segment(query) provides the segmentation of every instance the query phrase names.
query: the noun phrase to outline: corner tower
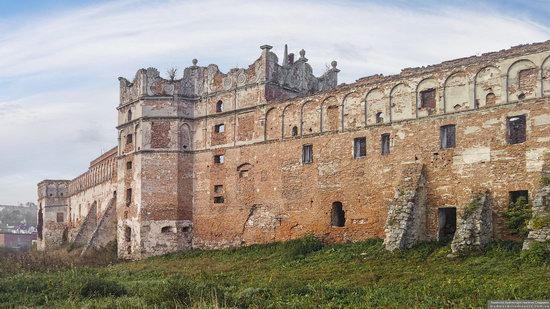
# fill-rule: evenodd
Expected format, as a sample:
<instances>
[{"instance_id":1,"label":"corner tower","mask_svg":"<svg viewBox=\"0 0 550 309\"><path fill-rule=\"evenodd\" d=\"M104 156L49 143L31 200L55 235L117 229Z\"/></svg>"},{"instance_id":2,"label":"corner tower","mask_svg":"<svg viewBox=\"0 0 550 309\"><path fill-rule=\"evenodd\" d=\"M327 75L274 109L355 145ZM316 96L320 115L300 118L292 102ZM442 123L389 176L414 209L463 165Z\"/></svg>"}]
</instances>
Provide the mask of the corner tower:
<instances>
[{"instance_id":1,"label":"corner tower","mask_svg":"<svg viewBox=\"0 0 550 309\"><path fill-rule=\"evenodd\" d=\"M211 183L224 175L223 167L212 168L208 174L195 169L195 158L197 153L211 151L215 160L223 160L224 148L239 146L264 139L264 122L263 115L266 102L274 100L282 100L334 88L337 83L336 63L322 76L318 78L313 75L304 50L300 51L300 58L295 61L293 54L287 55L281 66L270 45L262 45L260 57L246 68L235 68L223 74L216 65L200 66L195 58L192 62L192 66L185 68L181 79L177 79L175 72L169 72L170 78L162 78L156 68L140 69L132 81L120 77L120 104L118 108L118 176L117 212L118 222L117 233L119 258L135 259L187 249L193 247L194 210L205 205L194 205L194 193L212 189Z\"/></svg>"},{"instance_id":2,"label":"corner tower","mask_svg":"<svg viewBox=\"0 0 550 309\"><path fill-rule=\"evenodd\" d=\"M44 180L38 184L38 243L37 248L42 251L60 246L67 241L68 233L67 227L68 213L68 205L67 201L69 180Z\"/></svg>"}]
</instances>

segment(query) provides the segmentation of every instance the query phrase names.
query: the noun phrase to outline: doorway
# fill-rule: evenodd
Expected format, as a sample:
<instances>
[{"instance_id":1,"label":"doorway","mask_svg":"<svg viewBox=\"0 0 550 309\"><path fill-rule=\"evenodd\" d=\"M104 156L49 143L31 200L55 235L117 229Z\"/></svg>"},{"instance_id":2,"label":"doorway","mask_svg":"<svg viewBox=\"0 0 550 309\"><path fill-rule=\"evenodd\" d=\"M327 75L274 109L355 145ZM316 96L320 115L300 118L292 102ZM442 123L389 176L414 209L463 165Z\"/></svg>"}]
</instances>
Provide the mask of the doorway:
<instances>
[{"instance_id":1,"label":"doorway","mask_svg":"<svg viewBox=\"0 0 550 309\"><path fill-rule=\"evenodd\" d=\"M456 215L456 208L452 207L447 208L439 208L438 211L439 225L439 229L438 240L445 243L450 242L453 238L456 231L456 222L457 224Z\"/></svg>"}]
</instances>

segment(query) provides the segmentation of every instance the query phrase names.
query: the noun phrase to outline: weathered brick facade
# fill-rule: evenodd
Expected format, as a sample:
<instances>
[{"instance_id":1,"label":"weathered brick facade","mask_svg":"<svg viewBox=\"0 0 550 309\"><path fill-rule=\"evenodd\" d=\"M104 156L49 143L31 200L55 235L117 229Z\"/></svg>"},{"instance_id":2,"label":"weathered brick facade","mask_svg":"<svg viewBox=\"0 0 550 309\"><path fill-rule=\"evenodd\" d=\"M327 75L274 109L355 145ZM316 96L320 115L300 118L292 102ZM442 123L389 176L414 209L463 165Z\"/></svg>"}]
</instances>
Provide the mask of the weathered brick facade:
<instances>
[{"instance_id":1,"label":"weathered brick facade","mask_svg":"<svg viewBox=\"0 0 550 309\"><path fill-rule=\"evenodd\" d=\"M120 257L135 259L193 247L206 248L244 245L289 239L312 233L330 241L352 241L375 237L411 235L404 243L443 237L453 221L455 230L465 206L475 192L488 192L491 202L493 237L508 238L501 213L508 207L510 192L526 190L531 199L539 185L545 155L550 152L550 46L548 41L419 68L405 69L398 75L365 77L350 85L337 85L338 66L334 60L324 76L314 77L303 50L297 60L286 52L281 63L266 44L259 58L247 68L221 73L215 65L200 67L195 59L180 80L165 80L152 68L139 70L132 82L120 77L119 134L116 172L112 171L109 180L85 188L102 193L104 201L116 196L116 235ZM416 206L414 223L402 224L419 229L413 233L401 233L388 214L407 221L399 212L409 201L422 200L421 209ZM404 187L421 182L409 180L410 170L422 170L422 189ZM68 204L72 215L74 208L72 192ZM98 219L106 208L102 206L96 209ZM87 214L80 213L73 221L84 220Z\"/></svg>"}]
</instances>

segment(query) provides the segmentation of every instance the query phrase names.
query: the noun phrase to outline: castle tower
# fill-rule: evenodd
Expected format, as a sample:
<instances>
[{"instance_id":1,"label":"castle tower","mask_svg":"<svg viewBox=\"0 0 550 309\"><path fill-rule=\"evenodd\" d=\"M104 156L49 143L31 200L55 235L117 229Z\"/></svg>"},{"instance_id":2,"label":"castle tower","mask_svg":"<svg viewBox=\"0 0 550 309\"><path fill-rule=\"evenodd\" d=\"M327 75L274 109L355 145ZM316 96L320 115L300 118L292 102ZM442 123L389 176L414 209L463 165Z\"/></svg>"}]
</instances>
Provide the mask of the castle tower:
<instances>
[{"instance_id":1,"label":"castle tower","mask_svg":"<svg viewBox=\"0 0 550 309\"><path fill-rule=\"evenodd\" d=\"M38 250L44 250L58 247L67 241L67 222L69 217L67 201L69 180L44 180L38 184Z\"/></svg>"},{"instance_id":2,"label":"castle tower","mask_svg":"<svg viewBox=\"0 0 550 309\"><path fill-rule=\"evenodd\" d=\"M206 193L212 197L208 205L201 205L201 210L206 211L215 204L223 204L224 196L231 188L229 184L223 185L226 174L235 172L225 169L224 162L225 149L262 140L265 134L263 106L269 101L290 98L333 88L337 82L336 64L322 76L318 78L313 75L304 50L300 51L300 58L281 66L270 45L262 45L259 59L246 68L234 68L223 74L216 65L200 66L195 58L191 66L184 69L182 78L178 80L176 72L168 72L169 79L162 78L158 70L153 68L139 70L132 82L120 77L120 104L118 108L118 127L119 132L117 180L118 253L121 258L137 259L190 248L194 245L195 211L194 199L197 192ZM210 153L208 161L201 161L211 167L205 172L195 169L197 153Z\"/></svg>"},{"instance_id":3,"label":"castle tower","mask_svg":"<svg viewBox=\"0 0 550 309\"><path fill-rule=\"evenodd\" d=\"M191 149L190 137L192 125L185 118L190 112L187 106L192 106L193 102L175 95L181 81L163 79L155 68L149 68L138 71L132 84L121 77L121 101L118 110L118 128L119 132L117 174L117 231L118 253L120 258L135 259L177 251L184 250L191 247L192 211L192 157L188 154Z\"/></svg>"}]
</instances>

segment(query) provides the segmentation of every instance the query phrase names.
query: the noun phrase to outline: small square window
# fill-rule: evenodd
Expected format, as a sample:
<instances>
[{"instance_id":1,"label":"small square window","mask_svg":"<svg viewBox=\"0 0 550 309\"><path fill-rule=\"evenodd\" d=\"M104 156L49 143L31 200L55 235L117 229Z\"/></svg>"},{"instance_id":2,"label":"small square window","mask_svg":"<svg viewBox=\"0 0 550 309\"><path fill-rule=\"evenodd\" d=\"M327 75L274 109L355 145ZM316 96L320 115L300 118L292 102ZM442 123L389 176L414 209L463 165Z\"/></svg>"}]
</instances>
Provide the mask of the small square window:
<instances>
[{"instance_id":1,"label":"small square window","mask_svg":"<svg viewBox=\"0 0 550 309\"><path fill-rule=\"evenodd\" d=\"M64 213L60 212L59 211L56 215L57 222L60 223L64 222Z\"/></svg>"},{"instance_id":2,"label":"small square window","mask_svg":"<svg viewBox=\"0 0 550 309\"><path fill-rule=\"evenodd\" d=\"M508 144L517 144L522 143L526 141L526 115L518 115L520 116L507 117L507 140Z\"/></svg>"},{"instance_id":3,"label":"small square window","mask_svg":"<svg viewBox=\"0 0 550 309\"><path fill-rule=\"evenodd\" d=\"M455 146L456 140L455 134L456 136L456 130L455 125L446 125L440 127L440 145L442 149L454 148Z\"/></svg>"},{"instance_id":4,"label":"small square window","mask_svg":"<svg viewBox=\"0 0 550 309\"><path fill-rule=\"evenodd\" d=\"M436 89L432 88L420 92L421 109L422 108L435 108L436 106Z\"/></svg>"},{"instance_id":5,"label":"small square window","mask_svg":"<svg viewBox=\"0 0 550 309\"><path fill-rule=\"evenodd\" d=\"M384 155L388 155L390 152L390 135L389 133L385 133L381 135L381 154Z\"/></svg>"},{"instance_id":6,"label":"small square window","mask_svg":"<svg viewBox=\"0 0 550 309\"><path fill-rule=\"evenodd\" d=\"M132 169L132 161L127 161L126 164L127 171L128 170Z\"/></svg>"},{"instance_id":7,"label":"small square window","mask_svg":"<svg viewBox=\"0 0 550 309\"><path fill-rule=\"evenodd\" d=\"M249 171L247 170L241 170L239 173L239 177L242 178L247 178L249 174Z\"/></svg>"},{"instance_id":8,"label":"small square window","mask_svg":"<svg viewBox=\"0 0 550 309\"><path fill-rule=\"evenodd\" d=\"M223 164L224 162L224 155L215 155L214 158L214 163L219 164Z\"/></svg>"},{"instance_id":9,"label":"small square window","mask_svg":"<svg viewBox=\"0 0 550 309\"><path fill-rule=\"evenodd\" d=\"M302 162L305 164L311 164L313 161L313 148L311 144L306 144L308 145L303 145L302 158Z\"/></svg>"},{"instance_id":10,"label":"small square window","mask_svg":"<svg viewBox=\"0 0 550 309\"><path fill-rule=\"evenodd\" d=\"M130 144L133 143L133 136L132 134L128 134L126 138L126 144Z\"/></svg>"},{"instance_id":11,"label":"small square window","mask_svg":"<svg viewBox=\"0 0 550 309\"><path fill-rule=\"evenodd\" d=\"M217 193L223 193L223 185L215 185L214 188L214 192Z\"/></svg>"},{"instance_id":12,"label":"small square window","mask_svg":"<svg viewBox=\"0 0 550 309\"><path fill-rule=\"evenodd\" d=\"M354 141L354 158L365 157L366 155L366 139L365 137L361 137L359 138L355 138Z\"/></svg>"},{"instance_id":13,"label":"small square window","mask_svg":"<svg viewBox=\"0 0 550 309\"><path fill-rule=\"evenodd\" d=\"M216 204L220 204L224 203L224 197L222 196L218 196L214 197L214 203Z\"/></svg>"},{"instance_id":14,"label":"small square window","mask_svg":"<svg viewBox=\"0 0 550 309\"><path fill-rule=\"evenodd\" d=\"M225 128L224 124L219 124L214 126L214 131L217 133L221 133L225 132Z\"/></svg>"}]
</instances>

